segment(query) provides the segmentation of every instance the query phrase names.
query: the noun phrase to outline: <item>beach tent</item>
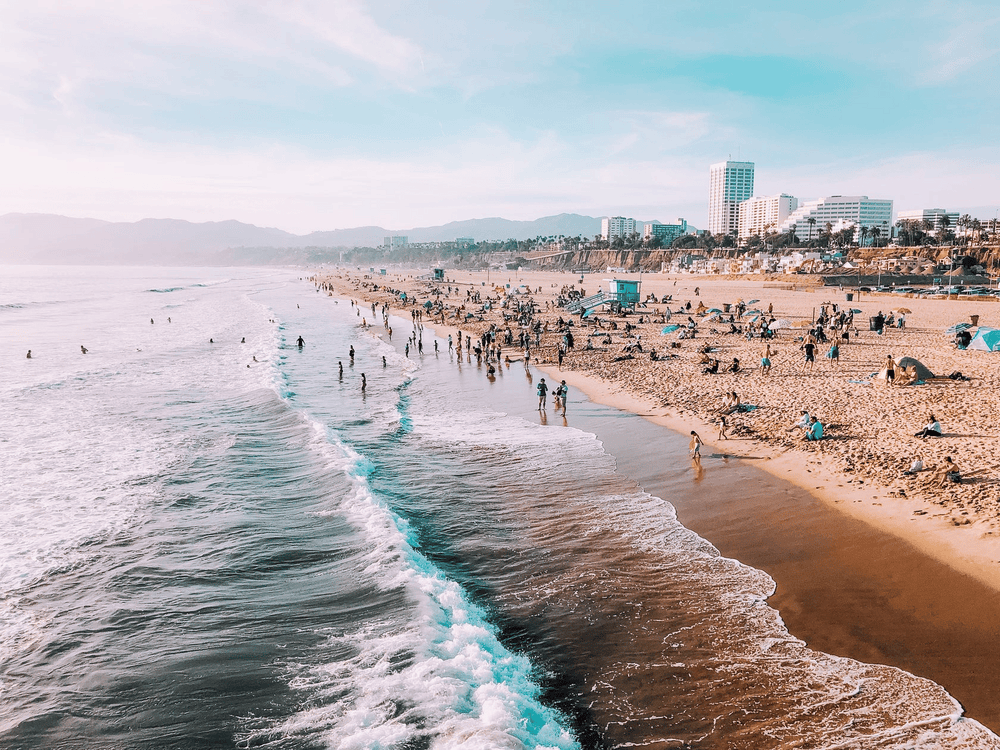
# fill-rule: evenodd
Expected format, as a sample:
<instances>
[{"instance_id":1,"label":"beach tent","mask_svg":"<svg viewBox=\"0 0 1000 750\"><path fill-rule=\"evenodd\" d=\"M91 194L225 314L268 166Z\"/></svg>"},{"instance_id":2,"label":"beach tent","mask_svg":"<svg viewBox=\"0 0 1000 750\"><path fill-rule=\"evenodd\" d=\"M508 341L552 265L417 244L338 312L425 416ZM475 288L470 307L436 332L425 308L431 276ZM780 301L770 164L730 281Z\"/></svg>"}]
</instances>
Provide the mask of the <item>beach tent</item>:
<instances>
[{"instance_id":1,"label":"beach tent","mask_svg":"<svg viewBox=\"0 0 1000 750\"><path fill-rule=\"evenodd\" d=\"M910 357L902 357L895 360L898 366L908 368L917 367L917 380L927 380L935 377L931 371L917 359Z\"/></svg>"},{"instance_id":2,"label":"beach tent","mask_svg":"<svg viewBox=\"0 0 1000 750\"><path fill-rule=\"evenodd\" d=\"M980 326L966 349L995 352L1000 350L1000 329L983 326Z\"/></svg>"},{"instance_id":3,"label":"beach tent","mask_svg":"<svg viewBox=\"0 0 1000 750\"><path fill-rule=\"evenodd\" d=\"M770 323L769 328L771 330L776 330L781 329L788 328L792 327L792 322L787 319L776 319Z\"/></svg>"},{"instance_id":4,"label":"beach tent","mask_svg":"<svg viewBox=\"0 0 1000 750\"><path fill-rule=\"evenodd\" d=\"M954 324L945 330L945 335L954 335L959 332L972 328L971 323L961 322Z\"/></svg>"}]
</instances>

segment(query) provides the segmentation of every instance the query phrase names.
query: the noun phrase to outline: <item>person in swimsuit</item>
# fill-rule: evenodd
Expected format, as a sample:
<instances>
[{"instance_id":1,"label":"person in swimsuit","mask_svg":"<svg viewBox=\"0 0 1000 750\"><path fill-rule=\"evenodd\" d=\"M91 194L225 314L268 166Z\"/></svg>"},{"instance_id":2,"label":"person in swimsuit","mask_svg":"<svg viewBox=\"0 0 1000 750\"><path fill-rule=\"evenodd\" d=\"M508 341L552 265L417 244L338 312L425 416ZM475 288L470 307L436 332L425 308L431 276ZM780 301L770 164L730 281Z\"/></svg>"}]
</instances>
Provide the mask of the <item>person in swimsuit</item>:
<instances>
[{"instance_id":1,"label":"person in swimsuit","mask_svg":"<svg viewBox=\"0 0 1000 750\"><path fill-rule=\"evenodd\" d=\"M690 433L691 436L689 444L689 451L694 462L700 465L701 457L700 451L703 444L702 440L696 431L692 430Z\"/></svg>"}]
</instances>

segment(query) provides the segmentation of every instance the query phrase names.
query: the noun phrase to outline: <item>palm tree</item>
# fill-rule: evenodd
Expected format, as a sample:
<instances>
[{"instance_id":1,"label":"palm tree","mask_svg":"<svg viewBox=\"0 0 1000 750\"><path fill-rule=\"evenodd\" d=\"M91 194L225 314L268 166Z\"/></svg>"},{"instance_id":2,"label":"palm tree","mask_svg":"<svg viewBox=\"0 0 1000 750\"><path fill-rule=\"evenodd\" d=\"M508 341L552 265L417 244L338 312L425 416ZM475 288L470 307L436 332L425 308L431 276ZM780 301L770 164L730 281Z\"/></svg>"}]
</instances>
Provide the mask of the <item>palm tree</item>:
<instances>
[{"instance_id":1,"label":"palm tree","mask_svg":"<svg viewBox=\"0 0 1000 750\"><path fill-rule=\"evenodd\" d=\"M807 242L811 241L811 237L813 230L813 228L817 222L817 218L811 216L806 220L809 225L809 234Z\"/></svg>"},{"instance_id":2,"label":"palm tree","mask_svg":"<svg viewBox=\"0 0 1000 750\"><path fill-rule=\"evenodd\" d=\"M859 228L860 242L860 246L864 247L866 244L865 240L866 240L869 234L869 227L862 225Z\"/></svg>"},{"instance_id":3,"label":"palm tree","mask_svg":"<svg viewBox=\"0 0 1000 750\"><path fill-rule=\"evenodd\" d=\"M873 246L878 247L878 239L881 235L881 231L880 227L876 225L871 227L870 232L873 242Z\"/></svg>"}]
</instances>

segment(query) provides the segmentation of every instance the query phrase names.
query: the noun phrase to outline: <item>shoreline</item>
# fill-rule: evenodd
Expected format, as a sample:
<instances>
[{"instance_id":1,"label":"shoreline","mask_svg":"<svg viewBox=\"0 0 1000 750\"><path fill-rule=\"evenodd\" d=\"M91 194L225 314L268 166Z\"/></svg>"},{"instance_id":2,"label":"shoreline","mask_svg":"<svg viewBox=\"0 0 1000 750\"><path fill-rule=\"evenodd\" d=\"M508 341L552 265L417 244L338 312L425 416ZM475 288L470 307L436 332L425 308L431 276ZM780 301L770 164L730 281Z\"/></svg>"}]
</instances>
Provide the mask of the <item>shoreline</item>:
<instances>
[{"instance_id":1,"label":"shoreline","mask_svg":"<svg viewBox=\"0 0 1000 750\"><path fill-rule=\"evenodd\" d=\"M941 490L940 495L932 488L903 488L898 478L888 485L855 465L856 474L844 469L843 459L823 452L832 442L806 444L780 437L780 443L762 438L752 428L721 442L715 438L717 427L703 414L694 411L690 397L680 404L667 404L648 393L637 392L636 384L579 369L556 369L556 363L546 358L544 346L542 359L534 358L533 364L549 376L564 379L594 401L633 413L684 436L692 429L698 431L706 445L736 458L755 457L758 468L800 487L838 511L902 539L934 559L1000 593L1000 525L997 518L955 502L955 490ZM373 293L361 287L362 279L348 275L346 279L326 274L322 281L336 286L340 294L379 304L391 300L390 310L405 316L406 308L382 292ZM442 333L444 338L461 330L466 334L486 328L482 325L425 320L422 324ZM421 295L423 280L410 277L389 280ZM481 290L491 290L474 282L483 272L463 272L470 280L450 283ZM792 289L777 290L785 294L808 294L810 306L815 307L814 290L799 285ZM687 284L710 285L713 280L698 277ZM535 277L556 276L568 282L567 274L539 274ZM741 284L759 292L761 282ZM700 400L702 405L716 394L705 394ZM562 312L553 308L545 317L552 317ZM769 386L775 376L766 377ZM850 349L866 344L853 343Z\"/></svg>"},{"instance_id":2,"label":"shoreline","mask_svg":"<svg viewBox=\"0 0 1000 750\"><path fill-rule=\"evenodd\" d=\"M692 427L702 435L708 448L722 452L705 459L733 459L750 469L763 469L777 488L786 482L798 488L823 509L769 496L755 499L757 509L774 523L767 530L746 523L744 504L738 484L728 486L729 499L708 510L701 500L674 503L681 523L716 545L724 555L771 574L777 590L768 598L791 632L817 650L876 664L888 664L939 683L965 707L967 716L1000 730L1000 703L993 701L991 685L980 677L980 655L989 651L997 636L991 623L1000 621L1000 606L979 605L1000 589L1000 577L975 554L990 554L990 538L969 553L960 549L972 528L929 523L930 519L901 511L887 489L847 487L843 476L821 465L818 455L789 447L774 455L774 447L761 439L715 440L716 426L631 391L622 383L575 370L558 370L554 362L535 363L535 368L554 381L564 379L592 402L642 418L656 429L667 428L683 442ZM639 463L635 477L642 486L662 484L656 462ZM460 327L427 320L422 325L444 340ZM932 645L943 639L954 640L957 650L943 660ZM373 299L356 289L338 285L338 294L351 299ZM859 561L868 559L873 548L884 557L858 572ZM405 307L390 305L390 314L405 316ZM829 548L830 538L841 540L842 547ZM731 519L742 518L743 526L735 529ZM698 496L698 477L689 490ZM911 502L924 507L929 503L916 499ZM382 335L378 322L372 335ZM775 507L786 514L777 518Z\"/></svg>"}]
</instances>

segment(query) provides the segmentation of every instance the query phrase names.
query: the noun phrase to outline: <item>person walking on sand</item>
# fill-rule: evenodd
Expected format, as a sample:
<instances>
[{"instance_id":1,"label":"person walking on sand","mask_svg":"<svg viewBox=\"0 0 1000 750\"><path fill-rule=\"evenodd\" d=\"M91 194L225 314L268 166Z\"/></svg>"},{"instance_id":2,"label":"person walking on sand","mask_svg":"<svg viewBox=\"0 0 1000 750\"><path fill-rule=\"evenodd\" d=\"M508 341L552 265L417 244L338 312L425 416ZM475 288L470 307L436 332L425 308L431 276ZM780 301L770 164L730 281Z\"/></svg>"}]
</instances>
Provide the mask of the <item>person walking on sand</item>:
<instances>
[{"instance_id":1,"label":"person walking on sand","mask_svg":"<svg viewBox=\"0 0 1000 750\"><path fill-rule=\"evenodd\" d=\"M815 360L815 351L816 345L812 340L807 339L800 348L805 352L805 366L811 373L813 368Z\"/></svg>"},{"instance_id":2,"label":"person walking on sand","mask_svg":"<svg viewBox=\"0 0 1000 750\"><path fill-rule=\"evenodd\" d=\"M770 344L767 343L762 353L761 360L761 374L770 374L772 363L771 359L776 352L772 350Z\"/></svg>"},{"instance_id":3,"label":"person walking on sand","mask_svg":"<svg viewBox=\"0 0 1000 750\"><path fill-rule=\"evenodd\" d=\"M892 385L895 379L895 363L891 354L886 356L885 370L886 374L886 383Z\"/></svg>"},{"instance_id":4,"label":"person walking on sand","mask_svg":"<svg viewBox=\"0 0 1000 750\"><path fill-rule=\"evenodd\" d=\"M546 399L548 388L545 378L541 378L539 384L537 385L538 403L537 411L544 411L546 407Z\"/></svg>"},{"instance_id":5,"label":"person walking on sand","mask_svg":"<svg viewBox=\"0 0 1000 750\"><path fill-rule=\"evenodd\" d=\"M701 459L701 448L704 443L696 431L692 430L690 433L691 436L689 444L689 451L694 462L698 465L700 465Z\"/></svg>"},{"instance_id":6,"label":"person walking on sand","mask_svg":"<svg viewBox=\"0 0 1000 750\"><path fill-rule=\"evenodd\" d=\"M719 428L718 439L729 439L726 433L727 429L727 421L725 416L721 415L719 419Z\"/></svg>"}]
</instances>

